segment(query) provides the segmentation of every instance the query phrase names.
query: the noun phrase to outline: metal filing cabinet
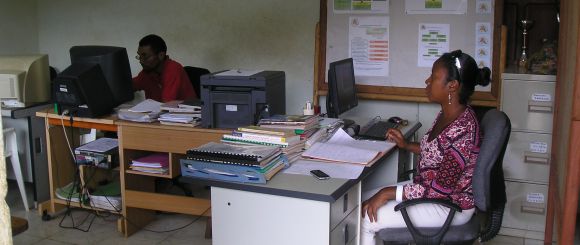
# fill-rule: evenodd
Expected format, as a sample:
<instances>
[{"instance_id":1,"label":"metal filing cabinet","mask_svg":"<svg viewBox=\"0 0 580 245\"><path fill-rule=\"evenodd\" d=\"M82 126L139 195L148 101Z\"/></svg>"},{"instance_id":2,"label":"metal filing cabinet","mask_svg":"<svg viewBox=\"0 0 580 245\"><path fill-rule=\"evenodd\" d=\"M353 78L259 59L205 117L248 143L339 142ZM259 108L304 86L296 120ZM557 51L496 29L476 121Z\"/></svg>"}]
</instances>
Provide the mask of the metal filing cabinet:
<instances>
[{"instance_id":1,"label":"metal filing cabinet","mask_svg":"<svg viewBox=\"0 0 580 245\"><path fill-rule=\"evenodd\" d=\"M502 84L501 107L511 120L512 126L512 131L504 159L503 165L506 182L507 202L500 234L521 237L531 242L544 239L544 235L548 190L548 184L554 103L556 77L552 75L540 75L503 73L502 78Z\"/></svg>"}]
</instances>

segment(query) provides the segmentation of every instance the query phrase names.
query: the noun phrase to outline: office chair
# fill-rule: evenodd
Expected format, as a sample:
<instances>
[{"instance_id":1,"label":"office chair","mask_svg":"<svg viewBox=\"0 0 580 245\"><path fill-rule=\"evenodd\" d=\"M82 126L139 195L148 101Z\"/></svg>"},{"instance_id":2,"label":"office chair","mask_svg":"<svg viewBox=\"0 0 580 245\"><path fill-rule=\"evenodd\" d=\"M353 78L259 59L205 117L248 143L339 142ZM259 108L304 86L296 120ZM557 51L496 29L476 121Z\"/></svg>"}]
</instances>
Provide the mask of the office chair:
<instances>
[{"instance_id":1,"label":"office chair","mask_svg":"<svg viewBox=\"0 0 580 245\"><path fill-rule=\"evenodd\" d=\"M184 69L188 76L193 86L195 92L199 99L201 96L200 77L203 75L211 73L208 69L195 67L187 66L185 66Z\"/></svg>"},{"instance_id":2,"label":"office chair","mask_svg":"<svg viewBox=\"0 0 580 245\"><path fill-rule=\"evenodd\" d=\"M17 138L16 132L14 128L3 128L4 150L4 155L6 158L10 158L11 163L21 196L24 207L27 212L29 211L28 201L26 193L25 184L23 178L22 169L18 151Z\"/></svg>"},{"instance_id":3,"label":"office chair","mask_svg":"<svg viewBox=\"0 0 580 245\"><path fill-rule=\"evenodd\" d=\"M475 205L477 209L475 214L466 224L455 226L449 226L456 212L461 212L460 207L446 200L426 199L407 200L395 206L395 211L401 211L407 227L399 228L389 228L380 230L376 235L386 244L405 244L413 242L417 244L472 244L479 238L480 243L494 238L500 230L506 199L505 185L502 164L504 155L511 130L511 122L504 112L493 109L485 113L480 125L484 135L472 180L474 199ZM421 203L440 203L451 209L443 227L418 228L413 225L406 211L406 207ZM481 224L485 225L482 230Z\"/></svg>"}]
</instances>

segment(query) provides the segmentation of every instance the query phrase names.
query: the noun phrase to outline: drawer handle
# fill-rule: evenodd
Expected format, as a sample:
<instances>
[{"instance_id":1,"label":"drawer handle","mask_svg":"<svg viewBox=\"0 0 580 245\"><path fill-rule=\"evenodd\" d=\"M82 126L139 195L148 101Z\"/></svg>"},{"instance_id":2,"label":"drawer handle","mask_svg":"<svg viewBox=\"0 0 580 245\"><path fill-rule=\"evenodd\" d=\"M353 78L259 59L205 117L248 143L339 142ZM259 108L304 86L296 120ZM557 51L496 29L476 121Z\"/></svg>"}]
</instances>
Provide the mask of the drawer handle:
<instances>
[{"instance_id":1,"label":"drawer handle","mask_svg":"<svg viewBox=\"0 0 580 245\"><path fill-rule=\"evenodd\" d=\"M535 101L528 101L528 111L531 112L550 113L554 112L553 111L553 105L551 102Z\"/></svg>"},{"instance_id":2,"label":"drawer handle","mask_svg":"<svg viewBox=\"0 0 580 245\"><path fill-rule=\"evenodd\" d=\"M542 204L542 206L535 204L530 205L522 204L521 208L521 212L524 213L536 214L541 215L545 214L545 209Z\"/></svg>"},{"instance_id":3,"label":"drawer handle","mask_svg":"<svg viewBox=\"0 0 580 245\"><path fill-rule=\"evenodd\" d=\"M343 201L343 213L346 213L348 210L348 194L347 192L344 196Z\"/></svg>"},{"instance_id":4,"label":"drawer handle","mask_svg":"<svg viewBox=\"0 0 580 245\"><path fill-rule=\"evenodd\" d=\"M525 153L524 151L524 161L525 163L540 164L548 165L550 161L550 157L545 153L535 153L526 151Z\"/></svg>"},{"instance_id":5,"label":"drawer handle","mask_svg":"<svg viewBox=\"0 0 580 245\"><path fill-rule=\"evenodd\" d=\"M343 232L344 234L344 244L346 245L348 243L349 233L348 224L349 223L345 224L343 231L345 232Z\"/></svg>"}]
</instances>

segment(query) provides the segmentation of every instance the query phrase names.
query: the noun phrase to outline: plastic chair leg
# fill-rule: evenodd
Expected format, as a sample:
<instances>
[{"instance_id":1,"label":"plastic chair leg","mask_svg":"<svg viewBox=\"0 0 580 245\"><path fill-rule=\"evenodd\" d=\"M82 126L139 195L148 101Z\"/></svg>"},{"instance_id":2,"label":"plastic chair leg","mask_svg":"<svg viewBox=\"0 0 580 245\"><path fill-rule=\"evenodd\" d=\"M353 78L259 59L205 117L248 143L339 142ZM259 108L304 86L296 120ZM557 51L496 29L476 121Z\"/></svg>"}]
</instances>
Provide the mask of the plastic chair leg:
<instances>
[{"instance_id":1,"label":"plastic chair leg","mask_svg":"<svg viewBox=\"0 0 580 245\"><path fill-rule=\"evenodd\" d=\"M21 195L25 210L29 212L29 209L27 197L23 178L21 166L18 151L15 131L11 130L5 136L5 142L7 145L10 152L10 160L12 164L13 171L17 181L19 189Z\"/></svg>"}]
</instances>

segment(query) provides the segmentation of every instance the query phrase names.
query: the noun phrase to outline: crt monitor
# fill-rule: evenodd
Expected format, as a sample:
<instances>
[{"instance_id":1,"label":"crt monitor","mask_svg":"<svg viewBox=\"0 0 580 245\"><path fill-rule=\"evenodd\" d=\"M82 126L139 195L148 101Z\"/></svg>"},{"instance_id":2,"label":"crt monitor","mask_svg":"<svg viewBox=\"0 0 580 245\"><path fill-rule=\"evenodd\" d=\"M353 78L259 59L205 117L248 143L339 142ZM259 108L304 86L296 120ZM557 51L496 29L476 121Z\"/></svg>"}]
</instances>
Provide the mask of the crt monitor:
<instances>
[{"instance_id":1,"label":"crt monitor","mask_svg":"<svg viewBox=\"0 0 580 245\"><path fill-rule=\"evenodd\" d=\"M115 106L131 100L133 99L132 77L126 48L109 46L73 46L70 50L71 64L82 63L87 63L99 65L114 97Z\"/></svg>"},{"instance_id":2,"label":"crt monitor","mask_svg":"<svg viewBox=\"0 0 580 245\"><path fill-rule=\"evenodd\" d=\"M3 107L22 107L50 101L50 74L49 69L48 56L43 54L37 55L0 56L0 97Z\"/></svg>"},{"instance_id":3,"label":"crt monitor","mask_svg":"<svg viewBox=\"0 0 580 245\"><path fill-rule=\"evenodd\" d=\"M354 70L353 62L352 58L336 61L329 64L328 79L328 92L326 106L328 117L333 118L338 118L339 115L357 106L358 104L356 93Z\"/></svg>"}]
</instances>

